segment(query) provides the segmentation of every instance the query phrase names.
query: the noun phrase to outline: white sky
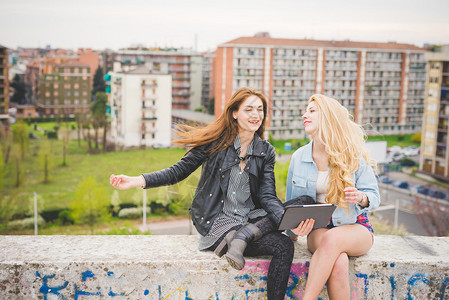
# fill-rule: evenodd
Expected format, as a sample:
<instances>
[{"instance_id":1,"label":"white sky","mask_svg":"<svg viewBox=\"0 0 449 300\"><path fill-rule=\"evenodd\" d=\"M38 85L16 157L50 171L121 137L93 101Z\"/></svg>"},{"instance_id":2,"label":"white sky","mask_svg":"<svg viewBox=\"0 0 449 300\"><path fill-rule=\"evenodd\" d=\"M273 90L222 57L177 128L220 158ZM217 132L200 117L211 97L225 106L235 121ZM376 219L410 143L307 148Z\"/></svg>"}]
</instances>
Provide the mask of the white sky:
<instances>
[{"instance_id":1,"label":"white sky","mask_svg":"<svg viewBox=\"0 0 449 300\"><path fill-rule=\"evenodd\" d=\"M369 0L271 0L239 0L204 1L198 0L70 0L0 0L0 44L10 48L23 47L43 47L47 46L74 49L81 47L89 47L98 50L108 48L116 50L135 44L147 46L195 48L195 36L199 51L215 49L217 45L242 36L251 36L260 31L268 31L272 37L283 38L310 38L322 40L342 40L386 42L393 41L421 46L425 43L449 44L449 0Z\"/></svg>"}]
</instances>

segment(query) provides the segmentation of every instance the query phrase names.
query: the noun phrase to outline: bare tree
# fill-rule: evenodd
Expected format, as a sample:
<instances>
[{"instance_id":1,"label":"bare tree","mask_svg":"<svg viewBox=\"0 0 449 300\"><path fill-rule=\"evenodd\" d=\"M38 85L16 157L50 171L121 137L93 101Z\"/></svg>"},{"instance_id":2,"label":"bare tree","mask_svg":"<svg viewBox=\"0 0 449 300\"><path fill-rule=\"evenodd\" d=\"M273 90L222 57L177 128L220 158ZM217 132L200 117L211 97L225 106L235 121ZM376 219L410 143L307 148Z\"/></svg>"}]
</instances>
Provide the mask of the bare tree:
<instances>
[{"instance_id":1,"label":"bare tree","mask_svg":"<svg viewBox=\"0 0 449 300\"><path fill-rule=\"evenodd\" d=\"M431 236L447 236L449 233L449 212L448 214L449 205L444 203L443 200L431 197L422 198L416 194L415 199L413 205L413 209L415 214L420 222L423 226L427 233Z\"/></svg>"}]
</instances>

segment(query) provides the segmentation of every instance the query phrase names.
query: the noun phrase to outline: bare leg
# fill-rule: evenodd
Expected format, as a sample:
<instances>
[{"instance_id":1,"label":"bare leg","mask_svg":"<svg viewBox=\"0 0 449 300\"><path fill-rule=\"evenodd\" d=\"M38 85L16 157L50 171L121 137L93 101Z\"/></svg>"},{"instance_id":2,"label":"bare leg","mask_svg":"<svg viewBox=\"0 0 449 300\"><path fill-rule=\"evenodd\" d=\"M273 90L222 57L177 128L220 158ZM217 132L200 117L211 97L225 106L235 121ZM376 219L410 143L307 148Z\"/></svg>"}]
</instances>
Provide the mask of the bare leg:
<instances>
[{"instance_id":1,"label":"bare leg","mask_svg":"<svg viewBox=\"0 0 449 300\"><path fill-rule=\"evenodd\" d=\"M344 286L343 280L348 277L331 276L336 263L335 272L340 273L344 263L344 257L340 258L341 254L345 253L350 256L357 256L365 254L372 246L372 236L370 232L360 224L352 224L337 227L330 229L319 229L312 232L307 239L309 249L313 254L310 264L309 273L303 298L304 300L311 299L315 300L328 280L332 279L331 286L331 294L334 290L332 288L339 285ZM349 299L349 292L344 292L348 295L336 295L338 299Z\"/></svg>"},{"instance_id":2,"label":"bare leg","mask_svg":"<svg viewBox=\"0 0 449 300\"><path fill-rule=\"evenodd\" d=\"M329 278L327 282L327 288L328 294L330 299L334 300L335 299L350 299L349 271L349 259L347 253L341 253L337 259L334 265L331 273Z\"/></svg>"}]
</instances>

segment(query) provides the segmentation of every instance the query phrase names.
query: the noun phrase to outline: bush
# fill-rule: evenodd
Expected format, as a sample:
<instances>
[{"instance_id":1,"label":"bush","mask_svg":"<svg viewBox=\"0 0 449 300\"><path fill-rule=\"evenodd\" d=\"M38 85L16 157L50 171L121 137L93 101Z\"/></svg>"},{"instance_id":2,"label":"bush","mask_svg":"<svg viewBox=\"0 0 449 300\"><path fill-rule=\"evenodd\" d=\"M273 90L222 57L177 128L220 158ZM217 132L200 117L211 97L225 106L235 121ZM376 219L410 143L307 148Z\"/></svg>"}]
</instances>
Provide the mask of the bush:
<instances>
[{"instance_id":1,"label":"bush","mask_svg":"<svg viewBox=\"0 0 449 300\"><path fill-rule=\"evenodd\" d=\"M143 214L143 209L139 207L134 207L132 208L125 208L119 211L118 216L119 218L126 219L135 219L140 218ZM147 215L149 215L151 211L149 207L147 207L146 210Z\"/></svg>"},{"instance_id":2,"label":"bush","mask_svg":"<svg viewBox=\"0 0 449 300\"><path fill-rule=\"evenodd\" d=\"M119 210L121 210L127 208L136 208L137 206L137 205L133 203L129 203L125 202L126 203L120 203L119 206Z\"/></svg>"},{"instance_id":3,"label":"bush","mask_svg":"<svg viewBox=\"0 0 449 300\"><path fill-rule=\"evenodd\" d=\"M61 212L65 210L65 209L60 208L58 209L53 209L43 210L40 214L45 221L48 222L52 222L58 219Z\"/></svg>"},{"instance_id":4,"label":"bush","mask_svg":"<svg viewBox=\"0 0 449 300\"><path fill-rule=\"evenodd\" d=\"M47 135L48 139L56 139L58 138L57 133L56 131L51 131L47 132Z\"/></svg>"},{"instance_id":5,"label":"bush","mask_svg":"<svg viewBox=\"0 0 449 300\"><path fill-rule=\"evenodd\" d=\"M168 206L162 204L157 202L151 202L150 204L150 208L153 213L158 214L163 214L168 212Z\"/></svg>"},{"instance_id":6,"label":"bush","mask_svg":"<svg viewBox=\"0 0 449 300\"><path fill-rule=\"evenodd\" d=\"M411 137L411 141L417 143L421 143L421 133L417 133L415 134Z\"/></svg>"},{"instance_id":7,"label":"bush","mask_svg":"<svg viewBox=\"0 0 449 300\"><path fill-rule=\"evenodd\" d=\"M9 222L8 226L12 229L14 230L29 229L34 228L34 217L30 217L25 219L17 220ZM40 216L38 216L38 221L37 219L38 226L42 226L45 224L45 220Z\"/></svg>"},{"instance_id":8,"label":"bush","mask_svg":"<svg viewBox=\"0 0 449 300\"><path fill-rule=\"evenodd\" d=\"M401 161L401 165L404 166L406 166L411 167L416 165L415 161L414 161L411 159L407 158L403 158Z\"/></svg>"},{"instance_id":9,"label":"bush","mask_svg":"<svg viewBox=\"0 0 449 300\"><path fill-rule=\"evenodd\" d=\"M71 211L67 209L64 210L58 213L58 219L60 220L61 224L65 225L70 224L74 224L74 219Z\"/></svg>"}]
</instances>

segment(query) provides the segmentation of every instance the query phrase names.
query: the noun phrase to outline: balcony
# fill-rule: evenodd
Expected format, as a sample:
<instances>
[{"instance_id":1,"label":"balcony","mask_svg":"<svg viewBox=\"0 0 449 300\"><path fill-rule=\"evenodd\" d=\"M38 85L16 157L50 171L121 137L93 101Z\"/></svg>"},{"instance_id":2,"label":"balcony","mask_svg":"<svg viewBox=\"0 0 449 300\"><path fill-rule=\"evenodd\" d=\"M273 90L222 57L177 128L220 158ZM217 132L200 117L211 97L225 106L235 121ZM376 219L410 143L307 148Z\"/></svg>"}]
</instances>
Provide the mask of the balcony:
<instances>
[{"instance_id":1,"label":"balcony","mask_svg":"<svg viewBox=\"0 0 449 300\"><path fill-rule=\"evenodd\" d=\"M157 82L147 82L143 81L141 85L142 87L149 88L156 88L158 86Z\"/></svg>"},{"instance_id":2,"label":"balcony","mask_svg":"<svg viewBox=\"0 0 449 300\"><path fill-rule=\"evenodd\" d=\"M144 94L143 93L142 98L143 101L148 100L154 100L158 98L158 95L156 94Z\"/></svg>"},{"instance_id":3,"label":"balcony","mask_svg":"<svg viewBox=\"0 0 449 300\"><path fill-rule=\"evenodd\" d=\"M142 120L155 120L153 121L157 120L157 117L153 116L142 116Z\"/></svg>"}]
</instances>

